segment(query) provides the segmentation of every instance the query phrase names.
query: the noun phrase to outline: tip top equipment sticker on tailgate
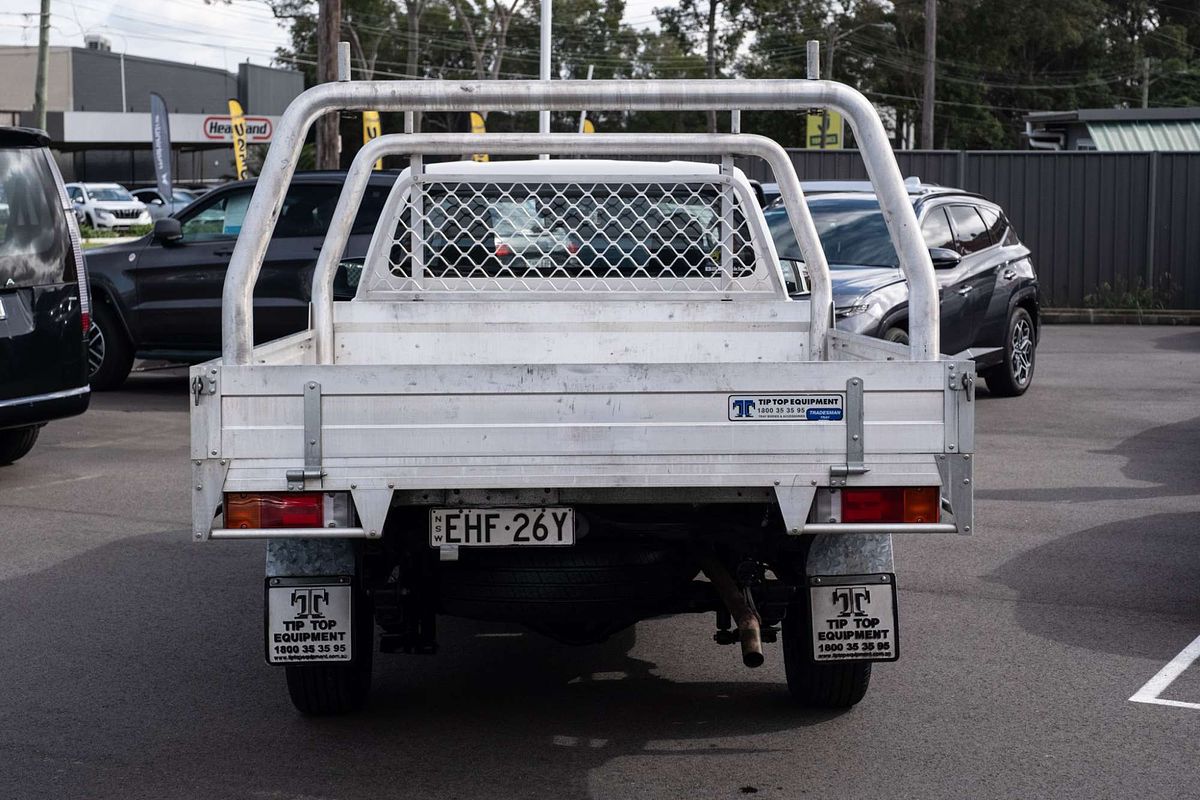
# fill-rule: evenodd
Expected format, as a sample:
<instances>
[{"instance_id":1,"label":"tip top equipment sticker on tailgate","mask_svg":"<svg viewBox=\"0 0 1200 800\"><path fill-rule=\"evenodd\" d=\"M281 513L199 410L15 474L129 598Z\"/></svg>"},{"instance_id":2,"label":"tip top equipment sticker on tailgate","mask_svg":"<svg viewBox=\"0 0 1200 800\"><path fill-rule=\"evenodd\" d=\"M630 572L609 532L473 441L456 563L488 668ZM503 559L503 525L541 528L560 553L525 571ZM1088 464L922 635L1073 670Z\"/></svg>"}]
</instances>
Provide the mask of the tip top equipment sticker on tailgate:
<instances>
[{"instance_id":1,"label":"tip top equipment sticker on tailgate","mask_svg":"<svg viewBox=\"0 0 1200 800\"><path fill-rule=\"evenodd\" d=\"M792 421L842 421L844 413L844 399L841 393L811 394L730 395L728 399L728 420L733 421L754 421L769 420Z\"/></svg>"}]
</instances>

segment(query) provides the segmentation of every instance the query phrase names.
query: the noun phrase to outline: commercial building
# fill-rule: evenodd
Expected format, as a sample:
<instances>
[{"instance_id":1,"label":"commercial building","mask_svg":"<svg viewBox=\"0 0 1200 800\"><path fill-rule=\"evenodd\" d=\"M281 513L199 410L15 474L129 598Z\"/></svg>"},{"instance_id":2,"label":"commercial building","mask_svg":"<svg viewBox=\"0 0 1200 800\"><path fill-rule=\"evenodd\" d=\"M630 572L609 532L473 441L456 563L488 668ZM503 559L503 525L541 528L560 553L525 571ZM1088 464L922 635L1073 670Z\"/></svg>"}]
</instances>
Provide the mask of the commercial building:
<instances>
[{"instance_id":1,"label":"commercial building","mask_svg":"<svg viewBox=\"0 0 1200 800\"><path fill-rule=\"evenodd\" d=\"M302 73L242 63L234 72L112 52L106 39L89 37L87 48L51 47L49 56L47 128L62 172L68 181L116 181L130 186L155 182L150 147L150 93L162 95L169 109L175 180L181 184L216 182L234 174L227 99L237 98L246 112L249 144L269 143L279 116L291 100L304 89ZM0 124L32 125L37 50L32 47L0 47Z\"/></svg>"},{"instance_id":2,"label":"commercial building","mask_svg":"<svg viewBox=\"0 0 1200 800\"><path fill-rule=\"evenodd\" d=\"M1117 109L1082 109L1058 112L1034 112L1025 116L1026 129L1024 134L1031 149L1060 150L1128 151L1200 151L1200 107Z\"/></svg>"}]
</instances>

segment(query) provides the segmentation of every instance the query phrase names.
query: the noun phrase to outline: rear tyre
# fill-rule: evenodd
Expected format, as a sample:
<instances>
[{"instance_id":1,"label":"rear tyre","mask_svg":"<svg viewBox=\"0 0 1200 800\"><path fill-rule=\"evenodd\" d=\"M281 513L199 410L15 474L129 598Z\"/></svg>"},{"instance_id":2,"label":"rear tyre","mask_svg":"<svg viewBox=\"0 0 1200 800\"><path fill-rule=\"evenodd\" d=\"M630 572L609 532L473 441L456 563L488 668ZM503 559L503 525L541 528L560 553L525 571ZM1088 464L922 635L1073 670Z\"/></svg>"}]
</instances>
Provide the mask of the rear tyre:
<instances>
[{"instance_id":1,"label":"rear tyre","mask_svg":"<svg viewBox=\"0 0 1200 800\"><path fill-rule=\"evenodd\" d=\"M1009 319L1004 344L1004 359L1003 363L983 371L981 375L985 380L990 393L997 396L1010 397L1022 395L1031 385L1034 372L1036 353L1035 328L1032 317L1026 309L1019 307L1014 309Z\"/></svg>"},{"instance_id":2,"label":"rear tyre","mask_svg":"<svg viewBox=\"0 0 1200 800\"><path fill-rule=\"evenodd\" d=\"M906 330L900 327L894 326L888 328L883 334L881 338L887 341L905 345L910 345L909 335Z\"/></svg>"},{"instance_id":3,"label":"rear tyre","mask_svg":"<svg viewBox=\"0 0 1200 800\"><path fill-rule=\"evenodd\" d=\"M26 427L3 430L0 430L0 466L10 464L28 454L38 439L40 426L35 425Z\"/></svg>"},{"instance_id":4,"label":"rear tyre","mask_svg":"<svg viewBox=\"0 0 1200 800\"><path fill-rule=\"evenodd\" d=\"M784 662L788 688L793 700L804 707L834 709L850 708L862 700L869 686L872 668L872 662L814 663L811 659L810 625L807 590L802 587L791 602L782 624Z\"/></svg>"},{"instance_id":5,"label":"rear tyre","mask_svg":"<svg viewBox=\"0 0 1200 800\"><path fill-rule=\"evenodd\" d=\"M345 714L360 710L367 704L372 676L374 644L374 626L373 609L364 591L356 597L354 650L353 659L350 663L302 664L285 666L287 688L294 707L303 714L311 716L327 716Z\"/></svg>"},{"instance_id":6,"label":"rear tyre","mask_svg":"<svg viewBox=\"0 0 1200 800\"><path fill-rule=\"evenodd\" d=\"M88 337L88 356L90 383L93 390L102 391L119 388L129 375L133 361L132 348L113 311L102 302L98 302L92 311L91 322Z\"/></svg>"}]
</instances>

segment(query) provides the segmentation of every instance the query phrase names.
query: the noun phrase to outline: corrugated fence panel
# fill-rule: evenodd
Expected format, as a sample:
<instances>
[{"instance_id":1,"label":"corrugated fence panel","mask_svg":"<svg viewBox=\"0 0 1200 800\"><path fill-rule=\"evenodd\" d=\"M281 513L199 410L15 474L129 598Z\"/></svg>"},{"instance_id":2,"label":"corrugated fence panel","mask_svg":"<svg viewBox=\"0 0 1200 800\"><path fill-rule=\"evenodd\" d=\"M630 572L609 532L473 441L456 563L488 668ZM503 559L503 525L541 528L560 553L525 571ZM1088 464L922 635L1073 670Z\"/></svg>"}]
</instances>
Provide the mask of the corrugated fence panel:
<instances>
[{"instance_id":1,"label":"corrugated fence panel","mask_svg":"<svg viewBox=\"0 0 1200 800\"><path fill-rule=\"evenodd\" d=\"M1171 295L1176 307L1200 309L1200 153L1160 153L1155 156L1158 160L1156 195L1153 263L1155 288Z\"/></svg>"},{"instance_id":2,"label":"corrugated fence panel","mask_svg":"<svg viewBox=\"0 0 1200 800\"><path fill-rule=\"evenodd\" d=\"M899 151L896 155L903 175L979 193L1003 205L1023 241L1032 249L1041 280L1045 305L1082 307L1085 303L1098 304L1136 291L1144 301L1146 288L1153 289L1153 302L1173 308L1200 309L1200 153L989 151ZM865 180L866 172L857 151L820 152L797 150L789 151L801 180ZM763 181L773 181L764 164L749 164L749 175Z\"/></svg>"}]
</instances>

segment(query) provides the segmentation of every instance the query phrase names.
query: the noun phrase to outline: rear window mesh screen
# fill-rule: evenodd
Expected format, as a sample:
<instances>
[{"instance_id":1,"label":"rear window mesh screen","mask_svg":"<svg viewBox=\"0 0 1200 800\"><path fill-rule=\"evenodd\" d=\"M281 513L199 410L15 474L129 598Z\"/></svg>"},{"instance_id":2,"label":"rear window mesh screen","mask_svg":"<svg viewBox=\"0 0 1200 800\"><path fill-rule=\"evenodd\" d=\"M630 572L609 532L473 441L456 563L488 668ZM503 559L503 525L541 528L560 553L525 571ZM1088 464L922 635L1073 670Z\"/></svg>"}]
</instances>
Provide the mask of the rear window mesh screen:
<instances>
[{"instance_id":1,"label":"rear window mesh screen","mask_svg":"<svg viewBox=\"0 0 1200 800\"><path fill-rule=\"evenodd\" d=\"M379 289L406 292L508 291L557 292L598 291L651 292L704 292L763 291L770 287L765 268L758 263L749 225L738 195L726 185L712 180L692 182L451 182L427 180L416 184L396 223Z\"/></svg>"}]
</instances>

